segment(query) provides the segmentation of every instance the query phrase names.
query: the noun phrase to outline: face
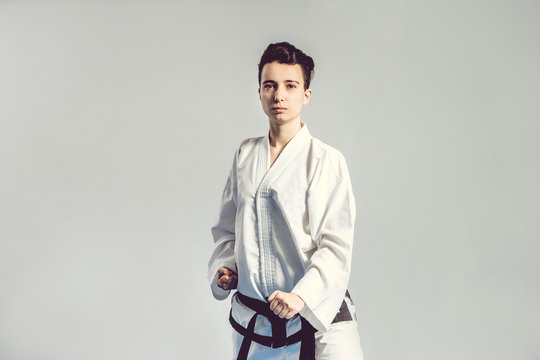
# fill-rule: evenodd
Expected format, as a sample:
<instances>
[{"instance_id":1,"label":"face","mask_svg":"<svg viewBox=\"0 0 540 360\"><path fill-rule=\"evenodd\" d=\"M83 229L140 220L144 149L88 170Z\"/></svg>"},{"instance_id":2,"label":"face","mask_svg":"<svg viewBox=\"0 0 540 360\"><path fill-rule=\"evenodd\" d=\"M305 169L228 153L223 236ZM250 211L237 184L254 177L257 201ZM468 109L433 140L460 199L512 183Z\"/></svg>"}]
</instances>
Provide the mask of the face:
<instances>
[{"instance_id":1,"label":"face","mask_svg":"<svg viewBox=\"0 0 540 360\"><path fill-rule=\"evenodd\" d=\"M304 90L304 81L302 67L298 64L283 64L276 62L272 62L264 65L261 74L261 83L258 91L263 110L271 122L281 125L289 122L300 121L300 117L303 106L309 102L311 95L311 89Z\"/></svg>"}]
</instances>

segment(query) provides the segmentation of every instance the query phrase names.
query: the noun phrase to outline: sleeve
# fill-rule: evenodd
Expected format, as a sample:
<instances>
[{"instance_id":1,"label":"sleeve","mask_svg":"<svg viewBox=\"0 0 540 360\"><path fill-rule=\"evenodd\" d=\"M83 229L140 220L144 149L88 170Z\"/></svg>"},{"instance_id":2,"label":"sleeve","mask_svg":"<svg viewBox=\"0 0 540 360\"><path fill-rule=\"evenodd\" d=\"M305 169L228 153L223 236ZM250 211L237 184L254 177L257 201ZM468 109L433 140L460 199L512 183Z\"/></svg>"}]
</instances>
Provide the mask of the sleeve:
<instances>
[{"instance_id":1,"label":"sleeve","mask_svg":"<svg viewBox=\"0 0 540 360\"><path fill-rule=\"evenodd\" d=\"M320 167L308 192L307 203L311 234L317 246L304 275L295 286L292 291L301 297L306 304L300 313L318 330L325 330L332 322L344 298L347 288L350 274L355 216L356 216L355 201L349 174L345 160L342 154L337 152L333 158L322 159Z\"/></svg>"},{"instance_id":2,"label":"sleeve","mask_svg":"<svg viewBox=\"0 0 540 360\"><path fill-rule=\"evenodd\" d=\"M224 290L218 287L216 282L218 268L222 266L226 267L237 273L237 270L234 251L235 237L235 226L237 205L236 204L236 166L237 152L234 157L233 164L231 169L223 191L217 222L211 229L214 242L214 249L208 264L208 277L213 295L217 300L222 300L228 297L230 290Z\"/></svg>"}]
</instances>

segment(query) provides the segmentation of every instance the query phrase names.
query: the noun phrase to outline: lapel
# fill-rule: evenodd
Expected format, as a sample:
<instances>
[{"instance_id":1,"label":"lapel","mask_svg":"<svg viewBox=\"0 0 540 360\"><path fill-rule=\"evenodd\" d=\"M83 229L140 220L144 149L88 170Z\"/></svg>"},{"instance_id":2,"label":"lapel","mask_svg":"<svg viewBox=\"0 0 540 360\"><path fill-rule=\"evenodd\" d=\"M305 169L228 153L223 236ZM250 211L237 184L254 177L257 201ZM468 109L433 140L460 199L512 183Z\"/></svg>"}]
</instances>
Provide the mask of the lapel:
<instances>
[{"instance_id":1,"label":"lapel","mask_svg":"<svg viewBox=\"0 0 540 360\"><path fill-rule=\"evenodd\" d=\"M257 177L258 181L258 191L269 186L273 181L290 163L304 146L310 141L312 137L309 131L306 123L302 123L303 125L296 135L290 140L281 152L271 167L270 166L270 155L269 132L261 140L262 144L260 144L259 149Z\"/></svg>"}]
</instances>

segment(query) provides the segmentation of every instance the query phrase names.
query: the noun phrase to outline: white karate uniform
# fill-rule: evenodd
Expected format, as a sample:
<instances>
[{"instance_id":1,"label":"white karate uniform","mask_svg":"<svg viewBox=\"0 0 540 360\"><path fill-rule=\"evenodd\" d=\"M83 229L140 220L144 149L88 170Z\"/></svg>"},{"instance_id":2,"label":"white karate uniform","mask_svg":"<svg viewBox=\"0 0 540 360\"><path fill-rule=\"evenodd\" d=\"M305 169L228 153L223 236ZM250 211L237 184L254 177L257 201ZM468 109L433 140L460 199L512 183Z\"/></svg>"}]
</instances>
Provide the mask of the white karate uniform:
<instances>
[{"instance_id":1,"label":"white karate uniform","mask_svg":"<svg viewBox=\"0 0 540 360\"><path fill-rule=\"evenodd\" d=\"M299 313L317 329L316 342L317 359L363 359L355 320L331 324L344 299L350 273L355 215L355 203L346 162L342 154L336 149L311 136L306 124L302 123L301 130L289 141L271 167L269 136L245 139L235 153L232 167L224 189L217 223L212 229L215 245L209 264L208 277L214 297L220 300L226 299L230 292L217 287L217 269L222 265L238 273L238 291L247 296L265 301L275 290L297 293L307 305ZM298 359L299 343L279 349L268 348L252 342L248 359ZM253 312L232 297L232 316L245 328ZM264 335L271 334L269 321L259 315L254 332ZM299 327L299 317L287 323L287 334L291 336ZM346 347L353 352L346 357L332 357L332 351ZM234 349L238 349L242 336L233 331ZM348 307L354 312L354 304L348 303Z\"/></svg>"}]
</instances>

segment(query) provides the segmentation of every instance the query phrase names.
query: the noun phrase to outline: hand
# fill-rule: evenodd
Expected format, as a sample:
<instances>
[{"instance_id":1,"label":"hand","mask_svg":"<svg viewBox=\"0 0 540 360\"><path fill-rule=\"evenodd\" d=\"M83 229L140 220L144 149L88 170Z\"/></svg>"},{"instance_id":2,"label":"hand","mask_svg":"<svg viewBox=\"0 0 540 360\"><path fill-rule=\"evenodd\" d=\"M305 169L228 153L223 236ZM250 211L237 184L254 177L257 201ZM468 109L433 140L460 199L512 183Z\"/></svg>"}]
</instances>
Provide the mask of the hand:
<instances>
[{"instance_id":1,"label":"hand","mask_svg":"<svg viewBox=\"0 0 540 360\"><path fill-rule=\"evenodd\" d=\"M218 270L217 277L217 286L225 290L229 290L236 289L238 281L238 277L236 273L228 268L224 267L220 267Z\"/></svg>"},{"instance_id":2,"label":"hand","mask_svg":"<svg viewBox=\"0 0 540 360\"><path fill-rule=\"evenodd\" d=\"M272 311L281 318L291 319L295 315L302 310L305 305L305 303L297 294L293 293L289 293L277 290L272 293L268 299L268 302L270 302L270 310Z\"/></svg>"}]
</instances>

